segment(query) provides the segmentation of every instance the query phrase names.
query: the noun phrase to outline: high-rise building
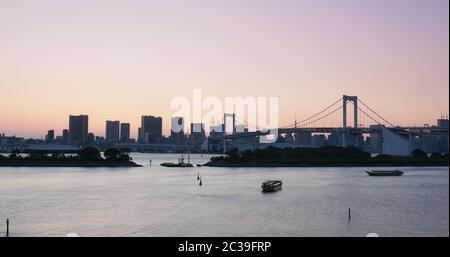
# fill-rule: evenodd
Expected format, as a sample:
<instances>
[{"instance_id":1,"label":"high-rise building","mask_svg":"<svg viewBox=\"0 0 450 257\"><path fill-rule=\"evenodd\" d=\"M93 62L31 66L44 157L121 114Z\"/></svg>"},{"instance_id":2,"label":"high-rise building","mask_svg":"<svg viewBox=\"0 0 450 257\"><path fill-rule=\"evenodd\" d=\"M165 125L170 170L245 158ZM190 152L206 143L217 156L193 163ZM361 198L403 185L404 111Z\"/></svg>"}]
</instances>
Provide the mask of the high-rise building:
<instances>
[{"instance_id":1,"label":"high-rise building","mask_svg":"<svg viewBox=\"0 0 450 257\"><path fill-rule=\"evenodd\" d=\"M442 118L437 120L437 124L438 128L444 128L448 129L449 127L449 119Z\"/></svg>"},{"instance_id":2,"label":"high-rise building","mask_svg":"<svg viewBox=\"0 0 450 257\"><path fill-rule=\"evenodd\" d=\"M191 123L191 131L189 139L192 146L193 151L200 151L200 147L203 142L205 141L206 137L206 136L203 123Z\"/></svg>"},{"instance_id":3,"label":"high-rise building","mask_svg":"<svg viewBox=\"0 0 450 257\"><path fill-rule=\"evenodd\" d=\"M142 116L141 119L141 130L140 139L145 143L159 143L161 139L162 135L162 117L148 116Z\"/></svg>"},{"instance_id":4,"label":"high-rise building","mask_svg":"<svg viewBox=\"0 0 450 257\"><path fill-rule=\"evenodd\" d=\"M143 139L141 135L142 135L142 129L140 126L138 129L137 139L138 143L143 143Z\"/></svg>"},{"instance_id":5,"label":"high-rise building","mask_svg":"<svg viewBox=\"0 0 450 257\"><path fill-rule=\"evenodd\" d=\"M80 115L76 116L74 115L70 115L69 118L69 138L70 142L74 144L83 145L87 142L88 134L88 115Z\"/></svg>"},{"instance_id":6,"label":"high-rise building","mask_svg":"<svg viewBox=\"0 0 450 257\"><path fill-rule=\"evenodd\" d=\"M91 144L95 142L95 137L94 133L88 133L88 140L87 140L89 144Z\"/></svg>"},{"instance_id":7,"label":"high-rise building","mask_svg":"<svg viewBox=\"0 0 450 257\"><path fill-rule=\"evenodd\" d=\"M130 141L130 123L121 123L120 130L120 141L125 143Z\"/></svg>"},{"instance_id":8,"label":"high-rise building","mask_svg":"<svg viewBox=\"0 0 450 257\"><path fill-rule=\"evenodd\" d=\"M106 140L113 143L117 143L119 140L120 125L120 121L112 121L108 120L107 122L106 120L106 131L105 136Z\"/></svg>"},{"instance_id":9,"label":"high-rise building","mask_svg":"<svg viewBox=\"0 0 450 257\"><path fill-rule=\"evenodd\" d=\"M449 135L447 134L448 135L438 136L437 138L436 147L436 151L439 152L444 153L448 153L449 149ZM449 119L447 118L442 117L441 119L438 119L437 124L438 128L443 129L448 129L449 127Z\"/></svg>"},{"instance_id":10,"label":"high-rise building","mask_svg":"<svg viewBox=\"0 0 450 257\"><path fill-rule=\"evenodd\" d=\"M184 142L184 126L185 126L183 117L172 117L171 120L171 137L172 143L177 144L183 144Z\"/></svg>"},{"instance_id":11,"label":"high-rise building","mask_svg":"<svg viewBox=\"0 0 450 257\"><path fill-rule=\"evenodd\" d=\"M55 139L54 130L48 130L48 132L45 138L46 142L46 143L50 143L54 141Z\"/></svg>"},{"instance_id":12,"label":"high-rise building","mask_svg":"<svg viewBox=\"0 0 450 257\"><path fill-rule=\"evenodd\" d=\"M63 144L67 144L69 141L70 140L69 135L69 130L67 129L63 129L62 134L62 141L61 143Z\"/></svg>"}]
</instances>

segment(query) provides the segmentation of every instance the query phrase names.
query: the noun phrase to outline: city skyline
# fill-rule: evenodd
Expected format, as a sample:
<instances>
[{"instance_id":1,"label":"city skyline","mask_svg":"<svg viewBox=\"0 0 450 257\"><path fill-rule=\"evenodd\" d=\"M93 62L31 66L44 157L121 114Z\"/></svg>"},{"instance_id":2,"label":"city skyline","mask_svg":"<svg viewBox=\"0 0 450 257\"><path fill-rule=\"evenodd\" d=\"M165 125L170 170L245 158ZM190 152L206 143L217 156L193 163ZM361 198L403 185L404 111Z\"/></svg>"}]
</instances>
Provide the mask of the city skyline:
<instances>
[{"instance_id":1,"label":"city skyline","mask_svg":"<svg viewBox=\"0 0 450 257\"><path fill-rule=\"evenodd\" d=\"M58 135L67 128L67 116L71 114L86 114L90 116L89 131L99 135L105 134L105 120L118 120L130 123L132 137L136 138L141 115L163 116L163 134L170 135L170 118L173 112L169 107L170 100L177 96L190 97L193 88L202 88L205 95L223 98L227 96L278 96L279 102L280 124L291 124L295 116L300 119L308 116L343 94L358 95L390 120L404 126L431 124L448 110L448 62L448 1L351 1L285 1L281 4L277 1L248 1L236 3L231 1L132 1L124 5L114 1L105 2L95 1L1 1L0 6L1 25L0 30L0 87L3 97L0 103L0 133L41 139L51 128Z\"/></svg>"},{"instance_id":2,"label":"city skyline","mask_svg":"<svg viewBox=\"0 0 450 257\"><path fill-rule=\"evenodd\" d=\"M217 128L222 132L224 124L223 120L208 127L203 122L192 122L188 124L185 123L185 117L179 116L173 116L167 121L163 117L156 115L140 115L140 124L136 124L134 128L131 123L118 120L108 120L104 121L104 128L102 132L96 133L89 128L88 122L90 119L88 114L82 114L76 115L70 114L68 119L67 126L63 127L60 131L50 128L45 132L47 133L36 137L31 137L15 134L10 134L0 131L0 136L20 137L34 139L40 139L46 141L53 141L58 137L66 143L70 141L75 142L80 140L86 142L90 134L92 135L114 143L127 143L132 139L136 142L141 141L141 143L157 143L157 137L176 137L180 133L187 136L195 133L192 132L193 127L197 127L198 131L194 131L208 134L212 132L217 132ZM145 123L144 120L149 118L156 119L159 124L152 124L152 131L156 130L156 137L150 142L143 135L141 130ZM449 114L442 114L433 121L414 127L440 127L439 122L448 122L449 118ZM253 131L256 129L248 126L248 124L237 121L234 128L242 127L242 132L245 130ZM84 134L84 136L78 135L76 139L70 138L74 135L70 132L73 123L77 123L77 130L76 134ZM165 133L162 129L164 123L169 123L169 132ZM369 120L365 127L376 125L373 121ZM137 130L134 137L132 131ZM338 128L343 126L329 126ZM349 124L348 127L354 127ZM233 129L233 133L237 132ZM364 125L359 123L359 126ZM231 134L231 131L226 132Z\"/></svg>"}]
</instances>

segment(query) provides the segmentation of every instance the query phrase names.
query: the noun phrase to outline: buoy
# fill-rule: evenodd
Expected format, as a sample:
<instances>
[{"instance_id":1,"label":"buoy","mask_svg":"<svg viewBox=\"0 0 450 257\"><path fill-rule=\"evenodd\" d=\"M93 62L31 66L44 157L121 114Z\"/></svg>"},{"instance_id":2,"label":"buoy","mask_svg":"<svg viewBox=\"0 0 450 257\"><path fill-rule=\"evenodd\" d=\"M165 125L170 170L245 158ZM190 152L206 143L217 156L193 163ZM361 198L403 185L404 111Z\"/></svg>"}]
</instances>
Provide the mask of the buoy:
<instances>
[{"instance_id":1,"label":"buoy","mask_svg":"<svg viewBox=\"0 0 450 257\"><path fill-rule=\"evenodd\" d=\"M199 186L202 186L202 179L200 178Z\"/></svg>"},{"instance_id":2,"label":"buoy","mask_svg":"<svg viewBox=\"0 0 450 257\"><path fill-rule=\"evenodd\" d=\"M9 219L6 219L6 237L9 237Z\"/></svg>"}]
</instances>

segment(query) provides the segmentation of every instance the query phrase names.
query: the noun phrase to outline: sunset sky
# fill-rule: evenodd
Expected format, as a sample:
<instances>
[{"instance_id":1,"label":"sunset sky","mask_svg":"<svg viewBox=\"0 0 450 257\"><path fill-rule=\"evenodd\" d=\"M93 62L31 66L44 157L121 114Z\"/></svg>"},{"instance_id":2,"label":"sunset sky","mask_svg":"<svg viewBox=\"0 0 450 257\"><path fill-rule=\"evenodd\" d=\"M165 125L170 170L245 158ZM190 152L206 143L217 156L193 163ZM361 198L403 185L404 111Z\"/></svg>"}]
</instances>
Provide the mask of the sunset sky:
<instances>
[{"instance_id":1,"label":"sunset sky","mask_svg":"<svg viewBox=\"0 0 450 257\"><path fill-rule=\"evenodd\" d=\"M163 117L165 135L169 131L172 112L169 107L170 100L177 96L192 97L192 89L201 88L204 95L222 98L228 96L278 96L280 124L292 123L295 115L300 119L308 117L340 98L343 94L356 95L378 112L397 125L420 125L433 122L443 113L449 112L449 1L445 0L189 0L140 1L86 0L71 1L29 0L0 0L0 133L28 137L43 137L49 129L55 129L58 136L68 125L68 114L89 114L90 131L104 136L105 120L113 119L131 123L132 136L136 136L141 115L157 115Z\"/></svg>"}]
</instances>

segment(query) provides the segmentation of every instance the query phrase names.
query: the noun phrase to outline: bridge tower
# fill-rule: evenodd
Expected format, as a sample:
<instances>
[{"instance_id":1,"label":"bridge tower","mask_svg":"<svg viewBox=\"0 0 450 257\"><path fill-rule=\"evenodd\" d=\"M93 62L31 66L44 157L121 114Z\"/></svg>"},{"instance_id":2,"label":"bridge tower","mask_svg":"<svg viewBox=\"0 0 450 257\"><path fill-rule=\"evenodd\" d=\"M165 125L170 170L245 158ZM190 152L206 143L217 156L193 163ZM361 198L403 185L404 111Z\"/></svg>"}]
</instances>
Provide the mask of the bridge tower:
<instances>
[{"instance_id":1,"label":"bridge tower","mask_svg":"<svg viewBox=\"0 0 450 257\"><path fill-rule=\"evenodd\" d=\"M224 113L224 121L223 126L224 126L223 128L225 135L227 131L226 132L228 121L227 123L229 117L230 118L232 119L232 133L234 134L236 131L236 120L235 113L229 114L231 113Z\"/></svg>"},{"instance_id":2,"label":"bridge tower","mask_svg":"<svg viewBox=\"0 0 450 257\"><path fill-rule=\"evenodd\" d=\"M354 107L354 129L358 128L358 100L357 96L351 96L343 95L343 125L342 142L342 146L345 147L347 146L346 137L348 133L347 132L347 102L351 101L353 103Z\"/></svg>"},{"instance_id":3,"label":"bridge tower","mask_svg":"<svg viewBox=\"0 0 450 257\"><path fill-rule=\"evenodd\" d=\"M223 124L223 149L224 153L226 153L228 149L227 148L227 143L226 139L228 118L232 117L232 134L235 134L236 130L235 113L230 114L228 113L224 113Z\"/></svg>"}]
</instances>

